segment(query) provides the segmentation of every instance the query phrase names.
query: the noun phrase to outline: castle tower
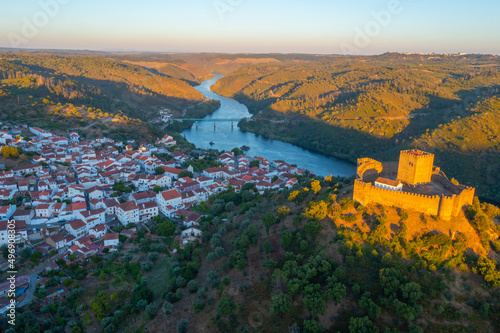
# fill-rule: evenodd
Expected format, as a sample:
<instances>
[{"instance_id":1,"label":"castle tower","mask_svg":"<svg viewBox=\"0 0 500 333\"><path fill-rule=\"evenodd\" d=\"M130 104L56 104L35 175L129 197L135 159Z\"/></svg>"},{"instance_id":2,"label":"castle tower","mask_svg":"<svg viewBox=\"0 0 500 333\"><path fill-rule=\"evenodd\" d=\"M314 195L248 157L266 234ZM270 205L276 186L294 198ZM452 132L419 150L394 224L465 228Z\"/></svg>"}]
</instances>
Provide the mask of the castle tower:
<instances>
[{"instance_id":1,"label":"castle tower","mask_svg":"<svg viewBox=\"0 0 500 333\"><path fill-rule=\"evenodd\" d=\"M431 178L433 169L434 156L433 154L418 150L406 150L400 152L400 157L399 162L397 179L405 183L415 185L415 184L431 182Z\"/></svg>"}]
</instances>

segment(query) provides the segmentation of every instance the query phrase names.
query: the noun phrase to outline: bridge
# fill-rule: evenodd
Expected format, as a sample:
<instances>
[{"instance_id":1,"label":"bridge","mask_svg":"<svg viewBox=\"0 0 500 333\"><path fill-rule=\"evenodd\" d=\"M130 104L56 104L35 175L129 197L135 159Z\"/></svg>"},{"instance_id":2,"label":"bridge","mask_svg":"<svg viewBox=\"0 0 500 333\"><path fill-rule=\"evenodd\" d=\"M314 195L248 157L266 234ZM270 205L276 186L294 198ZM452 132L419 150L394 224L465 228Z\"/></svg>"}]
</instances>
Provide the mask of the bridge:
<instances>
[{"instance_id":1,"label":"bridge","mask_svg":"<svg viewBox=\"0 0 500 333\"><path fill-rule=\"evenodd\" d=\"M235 128L234 127L234 122L238 123L241 118L236 119L236 118L230 119L232 118L227 118L209 119L183 118L171 118L172 121L180 121L185 122L190 121L195 123L196 129L198 129L198 123L201 122L213 122L214 129L216 129L216 123L219 122L230 122L231 124L231 129Z\"/></svg>"},{"instance_id":2,"label":"bridge","mask_svg":"<svg viewBox=\"0 0 500 333\"><path fill-rule=\"evenodd\" d=\"M188 121L195 122L238 122L242 119L241 118L227 119L220 118L222 119L217 118L211 119L207 119L183 118L171 118L170 120L176 121L180 121L184 122Z\"/></svg>"}]
</instances>

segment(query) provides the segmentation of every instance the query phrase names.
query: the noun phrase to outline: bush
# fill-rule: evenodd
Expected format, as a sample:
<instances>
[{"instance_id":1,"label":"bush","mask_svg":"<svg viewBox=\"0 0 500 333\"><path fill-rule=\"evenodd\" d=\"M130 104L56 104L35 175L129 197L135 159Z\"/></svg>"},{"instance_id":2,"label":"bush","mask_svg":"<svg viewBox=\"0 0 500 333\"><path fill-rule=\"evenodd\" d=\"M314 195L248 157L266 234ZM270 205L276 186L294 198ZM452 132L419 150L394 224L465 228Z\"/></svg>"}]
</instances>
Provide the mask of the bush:
<instances>
[{"instance_id":1,"label":"bush","mask_svg":"<svg viewBox=\"0 0 500 333\"><path fill-rule=\"evenodd\" d=\"M198 290L199 286L198 282L196 280L193 280L189 281L187 285L188 287L189 292L194 293Z\"/></svg>"},{"instance_id":2,"label":"bush","mask_svg":"<svg viewBox=\"0 0 500 333\"><path fill-rule=\"evenodd\" d=\"M152 261L154 261L158 260L159 256L158 252L150 252L148 255L148 259Z\"/></svg>"},{"instance_id":3,"label":"bush","mask_svg":"<svg viewBox=\"0 0 500 333\"><path fill-rule=\"evenodd\" d=\"M148 304L147 300L143 299L140 300L136 303L135 308L138 311L142 311L146 308Z\"/></svg>"},{"instance_id":4,"label":"bush","mask_svg":"<svg viewBox=\"0 0 500 333\"><path fill-rule=\"evenodd\" d=\"M149 319L153 319L156 315L158 311L158 306L155 304L157 303L149 303L151 304L147 305L145 312Z\"/></svg>"},{"instance_id":5,"label":"bush","mask_svg":"<svg viewBox=\"0 0 500 333\"><path fill-rule=\"evenodd\" d=\"M162 308L163 312L167 315L171 314L173 310L173 304L167 301L165 301L162 306Z\"/></svg>"},{"instance_id":6,"label":"bush","mask_svg":"<svg viewBox=\"0 0 500 333\"><path fill-rule=\"evenodd\" d=\"M247 261L243 252L241 251L233 251L229 257L228 261L231 266L235 267L240 271L244 269L247 265Z\"/></svg>"},{"instance_id":7,"label":"bush","mask_svg":"<svg viewBox=\"0 0 500 333\"><path fill-rule=\"evenodd\" d=\"M150 262L145 262L141 264L141 270L144 272L150 272L153 268L153 264Z\"/></svg>"},{"instance_id":8,"label":"bush","mask_svg":"<svg viewBox=\"0 0 500 333\"><path fill-rule=\"evenodd\" d=\"M73 279L72 278L68 278L64 280L63 285L67 287L71 285L73 283Z\"/></svg>"},{"instance_id":9,"label":"bush","mask_svg":"<svg viewBox=\"0 0 500 333\"><path fill-rule=\"evenodd\" d=\"M177 287L182 288L184 288L185 287L187 283L186 279L181 276L178 276L176 280L176 283Z\"/></svg>"},{"instance_id":10,"label":"bush","mask_svg":"<svg viewBox=\"0 0 500 333\"><path fill-rule=\"evenodd\" d=\"M184 318L183 318L177 322L177 329L178 333L187 333L188 331L189 325L190 323L188 319Z\"/></svg>"}]
</instances>

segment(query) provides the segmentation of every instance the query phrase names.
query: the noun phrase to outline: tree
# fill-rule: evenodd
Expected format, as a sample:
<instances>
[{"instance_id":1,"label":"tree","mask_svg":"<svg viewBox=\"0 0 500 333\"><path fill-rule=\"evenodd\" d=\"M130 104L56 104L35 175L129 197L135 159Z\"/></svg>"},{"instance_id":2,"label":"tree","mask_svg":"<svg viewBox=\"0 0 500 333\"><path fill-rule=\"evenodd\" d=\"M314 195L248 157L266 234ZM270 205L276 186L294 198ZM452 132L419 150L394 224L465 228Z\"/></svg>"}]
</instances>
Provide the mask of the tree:
<instances>
[{"instance_id":1,"label":"tree","mask_svg":"<svg viewBox=\"0 0 500 333\"><path fill-rule=\"evenodd\" d=\"M42 254L40 252L36 251L31 255L30 260L31 262L35 262L39 260L42 256Z\"/></svg>"},{"instance_id":2,"label":"tree","mask_svg":"<svg viewBox=\"0 0 500 333\"><path fill-rule=\"evenodd\" d=\"M236 156L242 155L243 153L243 152L240 148L236 147L231 150L234 154Z\"/></svg>"},{"instance_id":3,"label":"tree","mask_svg":"<svg viewBox=\"0 0 500 333\"><path fill-rule=\"evenodd\" d=\"M71 278L67 278L63 281L63 285L67 287L71 285L73 283L73 279Z\"/></svg>"},{"instance_id":4,"label":"tree","mask_svg":"<svg viewBox=\"0 0 500 333\"><path fill-rule=\"evenodd\" d=\"M29 259L32 255L33 252L31 248L27 247L25 247L25 248L21 250L19 254L20 254L21 259L25 260Z\"/></svg>"},{"instance_id":5,"label":"tree","mask_svg":"<svg viewBox=\"0 0 500 333\"><path fill-rule=\"evenodd\" d=\"M162 306L162 309L166 315L168 315L172 313L173 309L173 304L167 301L165 301Z\"/></svg>"},{"instance_id":6,"label":"tree","mask_svg":"<svg viewBox=\"0 0 500 333\"><path fill-rule=\"evenodd\" d=\"M364 317L351 317L349 323L349 332L352 333L378 333L379 331L377 327L375 327L371 320L366 316Z\"/></svg>"},{"instance_id":7,"label":"tree","mask_svg":"<svg viewBox=\"0 0 500 333\"><path fill-rule=\"evenodd\" d=\"M270 212L268 212L264 214L260 218L264 225L265 225L267 234L269 234L269 228L273 225L274 225L276 221L276 217Z\"/></svg>"},{"instance_id":8,"label":"tree","mask_svg":"<svg viewBox=\"0 0 500 333\"><path fill-rule=\"evenodd\" d=\"M370 318L373 320L377 319L380 315L381 311L381 309L370 297L370 292L365 292L361 298L359 302L359 304L360 308L364 309Z\"/></svg>"},{"instance_id":9,"label":"tree","mask_svg":"<svg viewBox=\"0 0 500 333\"><path fill-rule=\"evenodd\" d=\"M217 306L217 317L223 317L230 314L234 313L237 309L238 307L232 298L224 297L219 301L219 302Z\"/></svg>"},{"instance_id":10,"label":"tree","mask_svg":"<svg viewBox=\"0 0 500 333\"><path fill-rule=\"evenodd\" d=\"M314 292L314 293L306 295L304 298L304 306L311 311L311 315L316 316L319 314L323 315L324 314L326 309L325 304L323 299L323 295L319 292Z\"/></svg>"},{"instance_id":11,"label":"tree","mask_svg":"<svg viewBox=\"0 0 500 333\"><path fill-rule=\"evenodd\" d=\"M320 181L318 180L313 180L311 183L311 188L313 191L315 195L321 190L321 188Z\"/></svg>"},{"instance_id":12,"label":"tree","mask_svg":"<svg viewBox=\"0 0 500 333\"><path fill-rule=\"evenodd\" d=\"M284 206L281 206L277 208L277 212L278 216L282 219L287 216L290 212L290 209L288 207Z\"/></svg>"},{"instance_id":13,"label":"tree","mask_svg":"<svg viewBox=\"0 0 500 333\"><path fill-rule=\"evenodd\" d=\"M190 323L188 319L184 318L183 318L177 322L177 329L178 333L187 333L188 331L189 325Z\"/></svg>"},{"instance_id":14,"label":"tree","mask_svg":"<svg viewBox=\"0 0 500 333\"><path fill-rule=\"evenodd\" d=\"M179 173L178 178L188 177L193 178L193 176L194 176L192 172L188 171L183 171Z\"/></svg>"},{"instance_id":15,"label":"tree","mask_svg":"<svg viewBox=\"0 0 500 333\"><path fill-rule=\"evenodd\" d=\"M336 282L329 282L327 288L326 293L328 297L336 303L338 304L343 300L346 295L346 289L345 285L339 282L335 283Z\"/></svg>"},{"instance_id":16,"label":"tree","mask_svg":"<svg viewBox=\"0 0 500 333\"><path fill-rule=\"evenodd\" d=\"M300 193L300 191L293 191L289 194L288 201L296 201L296 200Z\"/></svg>"},{"instance_id":17,"label":"tree","mask_svg":"<svg viewBox=\"0 0 500 333\"><path fill-rule=\"evenodd\" d=\"M189 292L193 293L197 291L199 287L199 285L197 281L196 280L192 280L190 281L189 281L187 285L188 287Z\"/></svg>"},{"instance_id":18,"label":"tree","mask_svg":"<svg viewBox=\"0 0 500 333\"><path fill-rule=\"evenodd\" d=\"M153 189L153 191L157 192L155 193L159 193L164 190L163 189L161 186L155 186Z\"/></svg>"},{"instance_id":19,"label":"tree","mask_svg":"<svg viewBox=\"0 0 500 333\"><path fill-rule=\"evenodd\" d=\"M251 162L250 161L249 166L250 168L257 167L259 167L260 163L260 161L259 160L255 160Z\"/></svg>"},{"instance_id":20,"label":"tree","mask_svg":"<svg viewBox=\"0 0 500 333\"><path fill-rule=\"evenodd\" d=\"M171 221L169 220L165 220L165 221L157 225L156 231L158 235L162 236L169 237L173 235L176 229L176 228L175 224Z\"/></svg>"},{"instance_id":21,"label":"tree","mask_svg":"<svg viewBox=\"0 0 500 333\"><path fill-rule=\"evenodd\" d=\"M328 208L328 207L327 203L323 201L318 201L320 202L311 202L307 205L310 206L306 209L305 216L308 218L316 220L321 220L325 218L327 214Z\"/></svg>"},{"instance_id":22,"label":"tree","mask_svg":"<svg viewBox=\"0 0 500 333\"><path fill-rule=\"evenodd\" d=\"M312 320L304 320L303 324L305 333L318 333L323 332L324 328L324 325L320 324L319 324L314 320L310 319Z\"/></svg>"},{"instance_id":23,"label":"tree","mask_svg":"<svg viewBox=\"0 0 500 333\"><path fill-rule=\"evenodd\" d=\"M150 252L148 255L148 259L154 262L155 261L157 260L159 256L158 252Z\"/></svg>"},{"instance_id":24,"label":"tree","mask_svg":"<svg viewBox=\"0 0 500 333\"><path fill-rule=\"evenodd\" d=\"M320 222L314 220L310 220L312 221L309 221L305 224L304 229L310 236L314 238L322 229L322 226Z\"/></svg>"},{"instance_id":25,"label":"tree","mask_svg":"<svg viewBox=\"0 0 500 333\"><path fill-rule=\"evenodd\" d=\"M155 168L155 174L158 175L163 175L165 173L165 169L163 167L159 166Z\"/></svg>"},{"instance_id":26,"label":"tree","mask_svg":"<svg viewBox=\"0 0 500 333\"><path fill-rule=\"evenodd\" d=\"M232 266L236 267L240 271L244 269L247 265L247 261L243 252L238 250L237 251L233 251L230 255L228 259L228 263Z\"/></svg>"},{"instance_id":27,"label":"tree","mask_svg":"<svg viewBox=\"0 0 500 333\"><path fill-rule=\"evenodd\" d=\"M145 312L149 319L153 319L156 315L158 311L158 306L157 304L153 302L146 306Z\"/></svg>"},{"instance_id":28,"label":"tree","mask_svg":"<svg viewBox=\"0 0 500 333\"><path fill-rule=\"evenodd\" d=\"M291 245L293 240L293 236L291 232L287 230L284 230L281 232L282 246L284 249L288 249Z\"/></svg>"},{"instance_id":29,"label":"tree","mask_svg":"<svg viewBox=\"0 0 500 333\"><path fill-rule=\"evenodd\" d=\"M0 152L5 159L11 158L15 158L19 157L19 152L18 148L9 146L3 146Z\"/></svg>"},{"instance_id":30,"label":"tree","mask_svg":"<svg viewBox=\"0 0 500 333\"><path fill-rule=\"evenodd\" d=\"M254 196L253 192L249 190L244 190L246 191L242 191L241 195L242 199L244 202L248 202L252 200L254 197Z\"/></svg>"},{"instance_id":31,"label":"tree","mask_svg":"<svg viewBox=\"0 0 500 333\"><path fill-rule=\"evenodd\" d=\"M287 312L291 309L292 305L292 303L289 296L281 293L273 296L271 300L271 305L270 312L276 314L283 314Z\"/></svg>"}]
</instances>

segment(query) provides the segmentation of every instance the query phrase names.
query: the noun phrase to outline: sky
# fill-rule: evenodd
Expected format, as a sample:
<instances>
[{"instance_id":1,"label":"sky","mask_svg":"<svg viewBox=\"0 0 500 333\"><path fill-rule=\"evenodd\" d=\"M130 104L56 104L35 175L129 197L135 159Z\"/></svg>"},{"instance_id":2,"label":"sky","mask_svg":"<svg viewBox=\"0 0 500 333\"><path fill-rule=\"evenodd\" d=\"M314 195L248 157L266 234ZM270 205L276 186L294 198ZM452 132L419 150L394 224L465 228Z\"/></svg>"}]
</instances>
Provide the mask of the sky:
<instances>
[{"instance_id":1,"label":"sky","mask_svg":"<svg viewBox=\"0 0 500 333\"><path fill-rule=\"evenodd\" d=\"M263 53L364 54L378 54L386 52L465 53L500 54L500 0L358 0L354 1L340 0L147 0L15 0L0 3L0 47L121 51Z\"/></svg>"}]
</instances>

